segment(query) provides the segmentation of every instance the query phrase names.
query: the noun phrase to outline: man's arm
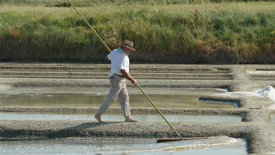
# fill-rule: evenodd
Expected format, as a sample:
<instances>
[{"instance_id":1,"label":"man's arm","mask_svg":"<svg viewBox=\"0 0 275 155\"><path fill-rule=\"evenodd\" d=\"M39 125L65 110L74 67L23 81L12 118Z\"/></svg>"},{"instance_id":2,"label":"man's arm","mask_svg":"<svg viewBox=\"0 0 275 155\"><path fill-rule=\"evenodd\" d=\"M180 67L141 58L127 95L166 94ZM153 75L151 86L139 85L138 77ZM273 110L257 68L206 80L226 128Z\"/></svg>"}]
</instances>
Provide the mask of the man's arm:
<instances>
[{"instance_id":1,"label":"man's arm","mask_svg":"<svg viewBox=\"0 0 275 155\"><path fill-rule=\"evenodd\" d=\"M127 72L125 71L127 70L121 69L120 72L122 73L123 77L124 77L130 81L131 81L132 84L136 84L136 80Z\"/></svg>"},{"instance_id":2,"label":"man's arm","mask_svg":"<svg viewBox=\"0 0 275 155\"><path fill-rule=\"evenodd\" d=\"M107 61L111 61L108 57L107 55L105 58Z\"/></svg>"}]
</instances>

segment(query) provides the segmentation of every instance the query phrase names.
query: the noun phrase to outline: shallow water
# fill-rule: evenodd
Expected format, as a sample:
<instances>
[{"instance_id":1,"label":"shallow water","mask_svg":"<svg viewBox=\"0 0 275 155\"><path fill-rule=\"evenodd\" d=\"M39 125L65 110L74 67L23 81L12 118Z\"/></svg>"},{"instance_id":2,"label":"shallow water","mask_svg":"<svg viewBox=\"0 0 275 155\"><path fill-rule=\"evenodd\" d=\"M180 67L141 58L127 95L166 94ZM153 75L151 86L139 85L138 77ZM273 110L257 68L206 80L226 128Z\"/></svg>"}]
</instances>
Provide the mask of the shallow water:
<instances>
[{"instance_id":1,"label":"shallow water","mask_svg":"<svg viewBox=\"0 0 275 155\"><path fill-rule=\"evenodd\" d=\"M99 107L106 97L105 95L71 94L20 94L18 95L0 95L0 106L58 106L63 107L61 106L70 107ZM156 104L160 108L235 108L234 104L200 102L198 99L201 96L193 95L150 95L150 97ZM151 107L150 103L143 95L135 94L130 95L130 103L131 107ZM121 107L117 100L116 103L111 105L111 107Z\"/></svg>"},{"instance_id":2,"label":"shallow water","mask_svg":"<svg viewBox=\"0 0 275 155\"><path fill-rule=\"evenodd\" d=\"M155 154L172 155L218 155L247 155L246 147L246 143L241 139L237 139L224 136L220 136L218 137L209 137L208 139L198 140L182 141L163 143L156 143L156 139L148 139L126 138L79 138L57 139L34 140L14 141L0 141L0 154L7 154L12 155L16 154L29 155L33 154L48 155L52 154L65 155L93 155L106 154L129 155L142 155L146 154L150 155Z\"/></svg>"},{"instance_id":3,"label":"shallow water","mask_svg":"<svg viewBox=\"0 0 275 155\"><path fill-rule=\"evenodd\" d=\"M107 95L109 91L109 87L38 87L40 86L34 87L14 87L10 85L1 85L0 83L0 94L5 94L9 95L16 94L37 94L46 93L44 94L51 93L64 93L68 94L72 93L77 94L86 94L103 95ZM216 93L226 92L227 90L228 89L214 88L171 88L167 87L163 88L145 87L144 90L147 94L171 94L180 95L185 94L185 95L189 94L196 95L204 95ZM138 88L134 87L129 87L127 88L130 94L141 94L140 90Z\"/></svg>"},{"instance_id":4,"label":"shallow water","mask_svg":"<svg viewBox=\"0 0 275 155\"><path fill-rule=\"evenodd\" d=\"M67 115L47 114L40 114L20 113L0 113L0 120L92 120L96 121L93 115ZM237 122L241 122L241 117L237 116L216 116L218 115L213 116L185 115L165 115L165 116L168 121L181 122L205 122L224 123ZM147 121L145 122L152 121L163 121L163 118L159 115L132 115L132 117L140 121ZM109 115L104 115L102 116L104 120L109 121L124 121L124 117L120 115L111 115L107 114Z\"/></svg>"},{"instance_id":5,"label":"shallow water","mask_svg":"<svg viewBox=\"0 0 275 155\"><path fill-rule=\"evenodd\" d=\"M273 69L261 70L263 69L246 69L245 71L249 76L250 79L255 80L274 80L275 72L275 70Z\"/></svg>"},{"instance_id":6,"label":"shallow water","mask_svg":"<svg viewBox=\"0 0 275 155\"><path fill-rule=\"evenodd\" d=\"M108 93L109 89L104 87L92 88L53 88L48 87L44 88L36 87L22 87L16 88L5 86L0 87L0 106L50 106L83 107L99 107L106 97ZM145 90L159 108L236 108L233 104L214 103L202 102L198 101L198 98L202 95L206 95L218 93L224 93L226 90L218 89L192 89L170 88L145 88ZM146 98L142 95L140 91L135 88L129 88L130 99L130 103L131 107L151 107L151 105ZM117 100L117 103L112 105L111 107L121 107Z\"/></svg>"}]
</instances>

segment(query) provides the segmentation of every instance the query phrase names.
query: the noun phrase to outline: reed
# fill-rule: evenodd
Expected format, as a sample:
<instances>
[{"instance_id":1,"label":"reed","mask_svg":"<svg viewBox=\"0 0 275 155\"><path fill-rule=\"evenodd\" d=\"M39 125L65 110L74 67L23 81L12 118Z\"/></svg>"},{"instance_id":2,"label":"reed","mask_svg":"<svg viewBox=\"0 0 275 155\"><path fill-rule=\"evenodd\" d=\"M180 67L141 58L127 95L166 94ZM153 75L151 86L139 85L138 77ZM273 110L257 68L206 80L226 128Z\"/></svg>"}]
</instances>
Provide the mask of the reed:
<instances>
[{"instance_id":1,"label":"reed","mask_svg":"<svg viewBox=\"0 0 275 155\"><path fill-rule=\"evenodd\" d=\"M164 4L158 5L148 5L138 1L132 5L130 3L126 8L124 5L114 4L116 1L107 1L112 4L101 2L100 3L105 5L98 5L91 7L81 7L79 9L99 34L106 42L111 49L119 46L124 39L129 39L134 41L137 51L132 53L131 57L132 62L147 63L264 63L275 63L275 58L273 52L275 49L274 45L275 39L275 2L224 3L185 4L169 5ZM5 61L27 61L60 62L94 62L92 63L104 62L104 57L108 52L101 43L85 24L77 15L72 8L64 7L44 7L41 0L39 6L34 7L30 0L30 4L22 6L8 5L0 5L0 60ZM57 0L53 0L49 2L58 2ZM123 2L122 0L116 3Z\"/></svg>"}]
</instances>

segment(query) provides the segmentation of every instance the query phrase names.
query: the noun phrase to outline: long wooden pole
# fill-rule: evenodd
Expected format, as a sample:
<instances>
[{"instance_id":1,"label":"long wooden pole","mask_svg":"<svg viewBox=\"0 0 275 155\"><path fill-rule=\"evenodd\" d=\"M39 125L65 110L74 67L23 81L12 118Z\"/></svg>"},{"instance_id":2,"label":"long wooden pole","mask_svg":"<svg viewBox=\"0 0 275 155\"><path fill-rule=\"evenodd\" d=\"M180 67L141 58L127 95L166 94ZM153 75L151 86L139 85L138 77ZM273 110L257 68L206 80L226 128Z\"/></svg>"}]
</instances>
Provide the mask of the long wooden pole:
<instances>
[{"instance_id":1,"label":"long wooden pole","mask_svg":"<svg viewBox=\"0 0 275 155\"><path fill-rule=\"evenodd\" d=\"M165 117L157 107L151 99L144 91L139 85L136 81L136 85L140 90L143 94L149 101L152 105L158 112L170 127L171 128L172 128L179 138L182 139L182 138L175 128ZM85 22L92 30L97 36L100 40L105 46L108 50L110 52L111 52L110 48L107 45L94 29L85 18L76 8L73 3L69 0L68 1L78 14Z\"/></svg>"},{"instance_id":2,"label":"long wooden pole","mask_svg":"<svg viewBox=\"0 0 275 155\"><path fill-rule=\"evenodd\" d=\"M143 94L148 100L152 105L158 112L166 122L174 131L177 135L178 137L182 139L182 138L175 128L165 117L154 103L151 99L144 91L139 85L137 82L136 85L140 90Z\"/></svg>"},{"instance_id":3,"label":"long wooden pole","mask_svg":"<svg viewBox=\"0 0 275 155\"><path fill-rule=\"evenodd\" d=\"M89 23L83 15L78 11L73 3L69 0L68 1L74 9L83 20L91 29L97 36L103 44L108 50L110 53L111 51L111 50L99 35L95 30Z\"/></svg>"}]
</instances>

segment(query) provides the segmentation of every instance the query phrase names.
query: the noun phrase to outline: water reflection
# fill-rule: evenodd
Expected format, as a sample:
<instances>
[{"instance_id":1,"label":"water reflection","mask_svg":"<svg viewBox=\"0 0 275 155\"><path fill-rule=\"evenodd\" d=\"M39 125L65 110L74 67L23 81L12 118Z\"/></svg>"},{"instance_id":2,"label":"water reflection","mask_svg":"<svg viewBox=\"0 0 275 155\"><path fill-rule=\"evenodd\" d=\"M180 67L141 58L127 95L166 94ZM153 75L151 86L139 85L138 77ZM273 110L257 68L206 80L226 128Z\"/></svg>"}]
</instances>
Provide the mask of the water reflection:
<instances>
[{"instance_id":1,"label":"water reflection","mask_svg":"<svg viewBox=\"0 0 275 155\"><path fill-rule=\"evenodd\" d=\"M89 115L68 115L48 114L40 114L12 113L0 113L0 120L89 120L87 121L93 120L95 121L93 114ZM241 117L237 116L221 116L217 115L213 116L201 115L202 116L196 115L167 115L165 116L168 121L181 122L209 122L222 123L237 122L241 122ZM142 122L155 121L159 121L159 122L163 121L162 117L159 115L132 115L134 118ZM122 115L115 115L105 114L107 115L103 115L103 119L107 121L123 121L124 119Z\"/></svg>"},{"instance_id":2,"label":"water reflection","mask_svg":"<svg viewBox=\"0 0 275 155\"><path fill-rule=\"evenodd\" d=\"M220 136L218 137L210 137L207 139L199 140L183 141L164 143L156 143L154 139L123 138L79 138L57 139L52 139L29 141L0 141L0 154L20 154L24 155L37 154L49 155L47 154L69 155L73 155L80 154L84 155L103 154L134 155L142 155L146 154L150 155L155 154L161 154L192 155L202 155L200 154L209 155L221 155L219 154L228 155L247 155L245 143L242 139L237 139L224 136Z\"/></svg>"},{"instance_id":3,"label":"water reflection","mask_svg":"<svg viewBox=\"0 0 275 155\"><path fill-rule=\"evenodd\" d=\"M12 95L0 95L0 100L1 106L52 106L81 107L97 107L103 102L106 97L105 95L100 95L78 94L16 94ZM197 99L201 96L193 95L174 95L170 94L168 95L150 95L151 99L156 103L158 107L163 108L235 108L234 104L226 104L207 102L201 102ZM143 95L139 94L130 94L130 101L131 107L151 107L151 105ZM110 107L121 107L117 102Z\"/></svg>"},{"instance_id":4,"label":"water reflection","mask_svg":"<svg viewBox=\"0 0 275 155\"><path fill-rule=\"evenodd\" d=\"M0 106L50 106L83 107L98 107L103 102L106 97L108 93L109 89L108 87L20 87L2 86L0 89ZM218 93L223 93L226 91L223 89L207 88L203 89L197 88L145 88L146 93L153 99L159 108L235 108L233 104L209 103L197 101L201 95L206 95ZM151 105L138 89L129 87L129 90L131 107L151 107ZM120 107L120 104L113 104L112 107Z\"/></svg>"}]
</instances>

